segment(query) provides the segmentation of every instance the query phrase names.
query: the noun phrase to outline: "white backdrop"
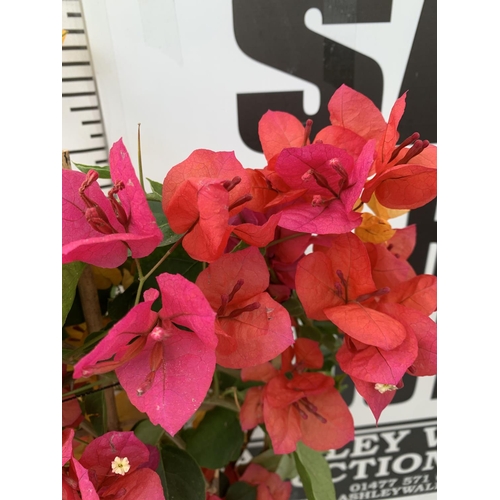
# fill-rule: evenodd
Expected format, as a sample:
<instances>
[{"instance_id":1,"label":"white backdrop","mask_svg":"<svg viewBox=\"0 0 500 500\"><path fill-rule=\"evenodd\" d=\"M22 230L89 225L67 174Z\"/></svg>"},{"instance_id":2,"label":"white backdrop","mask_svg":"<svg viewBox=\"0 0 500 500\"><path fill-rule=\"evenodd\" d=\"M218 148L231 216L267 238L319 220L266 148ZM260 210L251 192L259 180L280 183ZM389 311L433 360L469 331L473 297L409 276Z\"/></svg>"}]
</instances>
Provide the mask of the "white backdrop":
<instances>
[{"instance_id":1,"label":"white backdrop","mask_svg":"<svg viewBox=\"0 0 500 500\"><path fill-rule=\"evenodd\" d=\"M161 182L170 167L185 159L194 149L203 148L219 151L233 151L244 167L256 168L265 166L264 156L250 147L242 137L237 95L265 93L303 92L302 110L305 115L315 116L321 106L326 107L320 86L303 77L293 68L274 67L248 55L248 46L243 51L235 30L233 6L239 1L173 0L81 0L108 147L122 136L134 162L137 157L137 124L141 124L142 157L145 176ZM350 405L357 427L357 441L348 449L328 455L339 499L376 498L435 499L435 443L436 412L435 377L418 378L405 401L392 404L384 410L377 430L372 415L362 398L355 394ZM300 33L310 32L348 48L374 61L380 70L382 87L380 105L383 114L387 118L393 103L402 93L403 82L410 77L419 85L419 69L409 76L409 61L425 0L370 0L375 4L391 8L388 18L368 23L357 10L362 22L331 23L331 14L342 5L369 5L361 0L327 0L315 2L304 0L315 7L305 9ZM409 475L426 484L423 494L411 495L411 489L395 489L382 496L361 495L371 480L398 478L399 487L401 478ZM248 25L256 35L270 28L266 18L248 18ZM430 243L425 268L416 272L433 272L435 264L435 243ZM409 88L407 103L415 96L420 96L422 110L427 104L414 88ZM286 1L269 1L270 9L280 5L285 12ZM402 227L408 222L404 216L396 225ZM350 478L342 478L341 472L350 471ZM409 126L419 127L418 117ZM278 19L275 33L281 33ZM435 143L435 137L423 137ZM349 71L356 72L356 62ZM324 21L330 11L330 21Z\"/></svg>"},{"instance_id":2,"label":"white backdrop","mask_svg":"<svg viewBox=\"0 0 500 500\"><path fill-rule=\"evenodd\" d=\"M238 46L234 33L231 1L184 0L179 2L172 0L82 0L83 7L108 139L111 144L122 136L132 156L136 158L137 124L141 124L144 167L152 178L162 180L168 168L185 159L194 149L201 148L224 151L233 150L245 167L255 168L264 166L263 156L253 151L244 144L238 132L236 95L240 93L290 91L304 91L304 110L308 115L316 114L320 105L319 91L315 85L298 77L273 68L248 57ZM394 0L390 23L322 25L322 14L316 7L308 10L303 20L308 29L375 59L381 67L384 78L382 113L387 117L394 102L398 96L424 0Z\"/></svg>"}]
</instances>

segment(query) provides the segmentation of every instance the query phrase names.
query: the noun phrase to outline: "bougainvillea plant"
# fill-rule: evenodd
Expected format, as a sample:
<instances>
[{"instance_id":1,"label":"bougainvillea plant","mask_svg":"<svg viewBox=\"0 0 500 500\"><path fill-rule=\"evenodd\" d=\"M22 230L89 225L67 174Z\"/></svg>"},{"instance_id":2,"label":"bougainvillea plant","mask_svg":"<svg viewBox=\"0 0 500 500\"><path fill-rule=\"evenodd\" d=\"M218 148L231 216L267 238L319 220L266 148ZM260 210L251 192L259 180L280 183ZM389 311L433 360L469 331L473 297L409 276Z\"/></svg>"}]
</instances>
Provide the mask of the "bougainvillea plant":
<instances>
[{"instance_id":1,"label":"bougainvillea plant","mask_svg":"<svg viewBox=\"0 0 500 500\"><path fill-rule=\"evenodd\" d=\"M354 439L355 422L341 393L349 381L366 401L376 423L403 384L403 375L416 377L436 375L436 282L435 275L417 275L408 261L416 242L415 226L394 229L389 221L436 198L436 147L416 134L400 139L397 128L404 111L406 94L397 99L387 121L368 98L343 84L328 103L331 124L311 137L312 124L281 111L268 111L259 122L258 130L265 161L260 169L245 168L232 152L196 150L184 161L166 168L163 182L150 180L150 189L145 188L139 153L137 174L122 139L112 144L108 168L66 164L62 171L63 341L62 389L63 395L63 499L91 499L288 500L292 490L290 479L299 476L309 500L334 499L334 486L322 452L339 449ZM264 446L257 455L248 453L247 446L255 432L262 434ZM110 179L112 186L103 191L101 179Z\"/></svg>"}]
</instances>

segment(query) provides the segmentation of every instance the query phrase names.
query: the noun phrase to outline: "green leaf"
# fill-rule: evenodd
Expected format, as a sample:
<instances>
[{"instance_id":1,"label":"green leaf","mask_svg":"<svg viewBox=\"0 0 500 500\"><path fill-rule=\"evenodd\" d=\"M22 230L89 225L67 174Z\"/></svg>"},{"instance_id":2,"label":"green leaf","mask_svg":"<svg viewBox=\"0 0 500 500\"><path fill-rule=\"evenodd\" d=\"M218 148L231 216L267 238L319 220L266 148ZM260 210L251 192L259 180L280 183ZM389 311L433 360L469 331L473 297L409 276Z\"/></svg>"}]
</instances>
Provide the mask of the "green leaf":
<instances>
[{"instance_id":1,"label":"green leaf","mask_svg":"<svg viewBox=\"0 0 500 500\"><path fill-rule=\"evenodd\" d=\"M281 461L283 455L275 455L273 449L268 449L258 455L252 459L252 463L260 465L270 471L275 472L279 465Z\"/></svg>"},{"instance_id":2,"label":"green leaf","mask_svg":"<svg viewBox=\"0 0 500 500\"><path fill-rule=\"evenodd\" d=\"M336 500L336 496L330 469L324 457L321 453L311 449L299 441L296 450L293 454L296 466L308 500Z\"/></svg>"},{"instance_id":3,"label":"green leaf","mask_svg":"<svg viewBox=\"0 0 500 500\"><path fill-rule=\"evenodd\" d=\"M164 429L159 425L154 425L150 420L146 419L139 422L134 426L133 431L137 438L141 440L143 443L155 446L159 444L162 437L165 433Z\"/></svg>"},{"instance_id":4,"label":"green leaf","mask_svg":"<svg viewBox=\"0 0 500 500\"><path fill-rule=\"evenodd\" d=\"M301 316L305 314L302 305L298 299L297 297L293 296L291 298L286 301L282 304L287 310L290 314L292 316L296 317Z\"/></svg>"},{"instance_id":5,"label":"green leaf","mask_svg":"<svg viewBox=\"0 0 500 500\"><path fill-rule=\"evenodd\" d=\"M163 234L163 240L157 247L161 247L173 244L181 238L183 234L178 234L173 231L170 227L167 220L162 208L161 201L161 196L159 200L155 200L148 198L148 203L156 220L158 226Z\"/></svg>"},{"instance_id":6,"label":"green leaf","mask_svg":"<svg viewBox=\"0 0 500 500\"><path fill-rule=\"evenodd\" d=\"M98 436L101 436L107 432L107 410L104 391L96 391L84 396L83 400L85 412Z\"/></svg>"},{"instance_id":7,"label":"green leaf","mask_svg":"<svg viewBox=\"0 0 500 500\"><path fill-rule=\"evenodd\" d=\"M165 272L172 274L180 274L190 281L195 282L197 277L203 268L203 263L190 258L180 244L174 251L156 270L151 277L147 279L144 285L143 290L150 288L154 288L159 289L156 279L156 276ZM163 256L168 249L162 248L157 248L153 253L141 260L142 269L144 274L147 274L157 263Z\"/></svg>"},{"instance_id":8,"label":"green leaf","mask_svg":"<svg viewBox=\"0 0 500 500\"><path fill-rule=\"evenodd\" d=\"M311 325L301 325L299 328L299 336L302 337L314 340L314 341L321 342L322 336L321 330L318 329Z\"/></svg>"},{"instance_id":9,"label":"green leaf","mask_svg":"<svg viewBox=\"0 0 500 500\"><path fill-rule=\"evenodd\" d=\"M275 455L273 449L267 449L252 459L251 462L260 465L269 471L277 473L283 481L284 480L295 478L298 474L293 456L292 454L280 455Z\"/></svg>"},{"instance_id":10,"label":"green leaf","mask_svg":"<svg viewBox=\"0 0 500 500\"><path fill-rule=\"evenodd\" d=\"M147 179L150 183L153 193L156 193L160 195L161 198L162 192L162 187L163 187L162 183L157 182L147 178Z\"/></svg>"},{"instance_id":11,"label":"green leaf","mask_svg":"<svg viewBox=\"0 0 500 500\"><path fill-rule=\"evenodd\" d=\"M244 482L239 481L232 484L229 488L225 497L226 500L257 500L257 489L256 487Z\"/></svg>"},{"instance_id":12,"label":"green leaf","mask_svg":"<svg viewBox=\"0 0 500 500\"><path fill-rule=\"evenodd\" d=\"M288 455L283 455L279 464L275 471L281 478L283 480L291 479L295 478L298 474L294 458L292 454L286 454Z\"/></svg>"},{"instance_id":13,"label":"green leaf","mask_svg":"<svg viewBox=\"0 0 500 500\"><path fill-rule=\"evenodd\" d=\"M237 413L228 409L220 407L217 407L212 410L208 411L203 419L193 433L186 437L186 449L196 460L200 466L212 469L222 468L231 461L235 461L239 458L244 439L244 435L239 421L239 417Z\"/></svg>"},{"instance_id":14,"label":"green leaf","mask_svg":"<svg viewBox=\"0 0 500 500\"><path fill-rule=\"evenodd\" d=\"M238 251L242 250L251 246L242 240L231 250L231 253L234 253ZM264 251L265 254L265 247L264 249L259 249Z\"/></svg>"},{"instance_id":15,"label":"green leaf","mask_svg":"<svg viewBox=\"0 0 500 500\"><path fill-rule=\"evenodd\" d=\"M130 310L134 306L135 300L136 295L138 287L138 282L134 282L122 293L118 294L118 295L108 302L108 315L113 321L117 321L123 318Z\"/></svg>"},{"instance_id":16,"label":"green leaf","mask_svg":"<svg viewBox=\"0 0 500 500\"><path fill-rule=\"evenodd\" d=\"M75 163L73 162L74 166L79 170L84 173L86 173L90 170L95 170L98 174L100 179L109 179L111 178L109 166L89 166L81 164Z\"/></svg>"},{"instance_id":17,"label":"green leaf","mask_svg":"<svg viewBox=\"0 0 500 500\"><path fill-rule=\"evenodd\" d=\"M157 193L153 192L151 193L146 193L146 200L149 201L157 201L161 203L162 199L162 196Z\"/></svg>"},{"instance_id":18,"label":"green leaf","mask_svg":"<svg viewBox=\"0 0 500 500\"><path fill-rule=\"evenodd\" d=\"M313 322L314 326L324 333L326 335L327 335L331 336L335 338L339 336L339 332L338 327L331 322L329 321L322 321L314 320Z\"/></svg>"},{"instance_id":19,"label":"green leaf","mask_svg":"<svg viewBox=\"0 0 500 500\"><path fill-rule=\"evenodd\" d=\"M158 470L165 494L165 500L205 500L205 482L201 470L194 459L185 451L173 446L167 445L162 445L160 449L161 461Z\"/></svg>"},{"instance_id":20,"label":"green leaf","mask_svg":"<svg viewBox=\"0 0 500 500\"><path fill-rule=\"evenodd\" d=\"M73 303L75 297L77 285L80 277L84 269L86 264L78 261L62 265L62 324L63 326Z\"/></svg>"}]
</instances>

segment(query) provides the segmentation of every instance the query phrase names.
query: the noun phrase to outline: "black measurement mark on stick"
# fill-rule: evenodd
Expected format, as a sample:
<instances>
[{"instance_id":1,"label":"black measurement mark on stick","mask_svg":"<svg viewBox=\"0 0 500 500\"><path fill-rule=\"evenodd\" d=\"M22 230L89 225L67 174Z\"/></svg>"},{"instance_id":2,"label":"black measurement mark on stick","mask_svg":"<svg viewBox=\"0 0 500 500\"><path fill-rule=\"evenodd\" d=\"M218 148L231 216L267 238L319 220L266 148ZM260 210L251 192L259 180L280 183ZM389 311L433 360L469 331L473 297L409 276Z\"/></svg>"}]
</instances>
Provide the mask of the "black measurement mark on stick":
<instances>
[{"instance_id":1,"label":"black measurement mark on stick","mask_svg":"<svg viewBox=\"0 0 500 500\"><path fill-rule=\"evenodd\" d=\"M93 77L89 76L91 77L72 77L62 78L62 81L65 82L87 81L92 81L93 79Z\"/></svg>"},{"instance_id":2,"label":"black measurement mark on stick","mask_svg":"<svg viewBox=\"0 0 500 500\"><path fill-rule=\"evenodd\" d=\"M90 66L90 62L88 61L76 61L72 62L62 62L62 66L64 67L71 66Z\"/></svg>"},{"instance_id":3,"label":"black measurement mark on stick","mask_svg":"<svg viewBox=\"0 0 500 500\"><path fill-rule=\"evenodd\" d=\"M70 110L72 112L82 111L93 110L98 110L98 106L85 106L81 107L71 107Z\"/></svg>"},{"instance_id":4,"label":"black measurement mark on stick","mask_svg":"<svg viewBox=\"0 0 500 500\"><path fill-rule=\"evenodd\" d=\"M70 97L85 96L89 96L96 95L96 92L94 91L92 92L86 92L68 93L62 93L62 97Z\"/></svg>"},{"instance_id":5,"label":"black measurement mark on stick","mask_svg":"<svg viewBox=\"0 0 500 500\"><path fill-rule=\"evenodd\" d=\"M91 152L104 150L106 149L103 145L103 147L92 148L80 150L70 150L69 153L72 154L86 153Z\"/></svg>"}]
</instances>

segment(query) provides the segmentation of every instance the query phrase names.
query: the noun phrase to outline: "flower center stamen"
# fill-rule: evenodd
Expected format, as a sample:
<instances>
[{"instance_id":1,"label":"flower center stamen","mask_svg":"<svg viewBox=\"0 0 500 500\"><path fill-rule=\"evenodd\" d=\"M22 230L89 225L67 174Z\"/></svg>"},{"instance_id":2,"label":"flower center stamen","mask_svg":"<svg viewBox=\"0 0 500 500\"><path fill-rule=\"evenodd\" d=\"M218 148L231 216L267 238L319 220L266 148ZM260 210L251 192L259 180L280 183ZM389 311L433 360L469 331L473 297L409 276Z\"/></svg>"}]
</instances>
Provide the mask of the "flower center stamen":
<instances>
[{"instance_id":1,"label":"flower center stamen","mask_svg":"<svg viewBox=\"0 0 500 500\"><path fill-rule=\"evenodd\" d=\"M376 383L374 387L379 393L384 394L385 392L394 391L398 389L398 387L396 385L390 384Z\"/></svg>"},{"instance_id":2,"label":"flower center stamen","mask_svg":"<svg viewBox=\"0 0 500 500\"><path fill-rule=\"evenodd\" d=\"M240 315L245 312L250 312L260 308L261 304L258 302L254 302L242 308L239 308L234 310L229 314L225 316L219 316L219 319L225 319L234 318Z\"/></svg>"},{"instance_id":3,"label":"flower center stamen","mask_svg":"<svg viewBox=\"0 0 500 500\"><path fill-rule=\"evenodd\" d=\"M157 371L152 371L148 373L148 374L141 385L136 389L137 396L140 397L152 387L154 380L156 372Z\"/></svg>"},{"instance_id":4,"label":"flower center stamen","mask_svg":"<svg viewBox=\"0 0 500 500\"><path fill-rule=\"evenodd\" d=\"M229 192L237 185L242 181L241 177L237 176L236 176L231 180L225 180L221 182L222 186Z\"/></svg>"},{"instance_id":5,"label":"flower center stamen","mask_svg":"<svg viewBox=\"0 0 500 500\"><path fill-rule=\"evenodd\" d=\"M235 208L253 199L253 196L250 194L245 194L245 195L241 197L234 202L228 207L228 211L230 211Z\"/></svg>"},{"instance_id":6,"label":"flower center stamen","mask_svg":"<svg viewBox=\"0 0 500 500\"><path fill-rule=\"evenodd\" d=\"M303 397L297 402L302 404L308 412L315 416L321 423L327 423L327 421L322 415L318 413L317 408L314 404L313 404L305 397Z\"/></svg>"},{"instance_id":7,"label":"flower center stamen","mask_svg":"<svg viewBox=\"0 0 500 500\"><path fill-rule=\"evenodd\" d=\"M336 272L337 275L340 280L340 283L336 281L334 285L336 294L347 304L348 300L348 290L347 285L348 287L347 281L344 276L342 270L338 269Z\"/></svg>"},{"instance_id":8,"label":"flower center stamen","mask_svg":"<svg viewBox=\"0 0 500 500\"><path fill-rule=\"evenodd\" d=\"M427 140L421 141L423 140L416 140L415 142L403 158L396 163L396 165L400 165L408 163L408 161L422 152L425 148L429 146L430 142Z\"/></svg>"},{"instance_id":9,"label":"flower center stamen","mask_svg":"<svg viewBox=\"0 0 500 500\"><path fill-rule=\"evenodd\" d=\"M355 184L348 184L348 173L337 158L335 158L330 161L330 164L340 177L341 177L339 181L338 188L339 195L344 190L350 188Z\"/></svg>"},{"instance_id":10,"label":"flower center stamen","mask_svg":"<svg viewBox=\"0 0 500 500\"><path fill-rule=\"evenodd\" d=\"M313 120L309 119L306 122L304 135L304 139L303 146L306 146L309 140L312 127L313 123Z\"/></svg>"},{"instance_id":11,"label":"flower center stamen","mask_svg":"<svg viewBox=\"0 0 500 500\"><path fill-rule=\"evenodd\" d=\"M392 290L388 287L383 287L373 292L365 294L358 296L355 300L355 302L361 302L371 298L381 296L386 294L390 292Z\"/></svg>"},{"instance_id":12,"label":"flower center stamen","mask_svg":"<svg viewBox=\"0 0 500 500\"><path fill-rule=\"evenodd\" d=\"M126 228L127 228L129 221L125 211L123 207L119 201L113 196L125 188L124 181L118 180L108 192L108 198L111 204L116 217L119 222Z\"/></svg>"},{"instance_id":13,"label":"flower center stamen","mask_svg":"<svg viewBox=\"0 0 500 500\"><path fill-rule=\"evenodd\" d=\"M221 305L217 311L217 316L222 316L225 310L228 303L232 301L236 293L240 290L244 283L244 279L239 279L234 286L232 290L228 295L226 294L221 294Z\"/></svg>"},{"instance_id":14,"label":"flower center stamen","mask_svg":"<svg viewBox=\"0 0 500 500\"><path fill-rule=\"evenodd\" d=\"M338 194L329 184L327 179L321 174L314 169L310 169L302 176L302 180L307 181L312 176L318 185L319 186L328 190L335 198L339 198Z\"/></svg>"},{"instance_id":15,"label":"flower center stamen","mask_svg":"<svg viewBox=\"0 0 500 500\"><path fill-rule=\"evenodd\" d=\"M85 192L93 183L97 182L98 176L97 172L93 170L89 170L85 179L79 189L79 195L86 206L85 215L86 219L93 229L103 234L113 234L118 232L112 226L105 212L97 203L87 196ZM121 203L113 196L125 187L124 182L118 179L108 193L108 199L110 202L114 213L119 223L127 229L129 221L125 211Z\"/></svg>"},{"instance_id":16,"label":"flower center stamen","mask_svg":"<svg viewBox=\"0 0 500 500\"><path fill-rule=\"evenodd\" d=\"M307 413L303 411L300 407L297 402L293 402L295 403L292 403L292 406L296 408L299 414L302 419L307 420L308 418L308 417Z\"/></svg>"},{"instance_id":17,"label":"flower center stamen","mask_svg":"<svg viewBox=\"0 0 500 500\"><path fill-rule=\"evenodd\" d=\"M389 163L394 160L402 149L409 145L413 143L420 138L420 134L418 132L414 132L411 136L407 137L401 144L394 149L392 154L389 160Z\"/></svg>"},{"instance_id":18,"label":"flower center stamen","mask_svg":"<svg viewBox=\"0 0 500 500\"><path fill-rule=\"evenodd\" d=\"M111 468L113 473L118 474L123 476L124 475L129 471L131 466L127 457L121 458L117 456L111 463Z\"/></svg>"},{"instance_id":19,"label":"flower center stamen","mask_svg":"<svg viewBox=\"0 0 500 500\"><path fill-rule=\"evenodd\" d=\"M104 374L114 370L137 356L141 352L145 345L147 340L147 336L143 335L133 338L132 342L128 346L122 358L118 361L111 360L98 362L92 367L88 369L83 369L83 374L86 378L92 375Z\"/></svg>"}]
</instances>

